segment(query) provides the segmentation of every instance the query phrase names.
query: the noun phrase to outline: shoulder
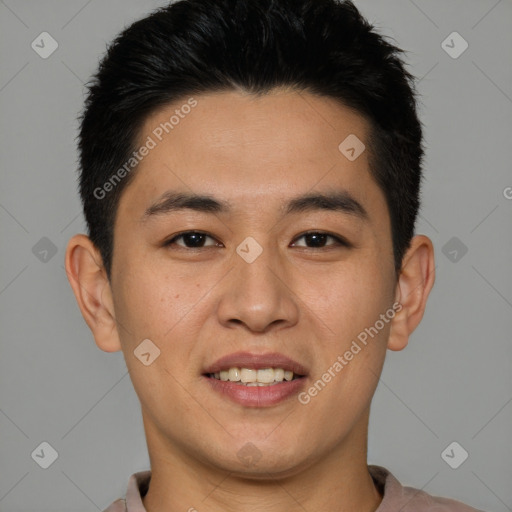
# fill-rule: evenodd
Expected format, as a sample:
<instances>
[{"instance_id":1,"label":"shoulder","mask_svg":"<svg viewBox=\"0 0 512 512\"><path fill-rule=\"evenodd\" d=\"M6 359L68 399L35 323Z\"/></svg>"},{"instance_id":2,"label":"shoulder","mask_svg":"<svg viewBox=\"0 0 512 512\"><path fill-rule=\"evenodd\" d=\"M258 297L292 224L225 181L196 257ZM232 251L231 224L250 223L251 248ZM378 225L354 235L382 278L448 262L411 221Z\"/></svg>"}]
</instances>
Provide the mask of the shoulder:
<instances>
[{"instance_id":1,"label":"shoulder","mask_svg":"<svg viewBox=\"0 0 512 512\"><path fill-rule=\"evenodd\" d=\"M403 512L422 510L436 512L483 512L455 499L431 495L422 490L417 489L410 487L403 487L404 491L404 499L409 503L404 507Z\"/></svg>"},{"instance_id":2,"label":"shoulder","mask_svg":"<svg viewBox=\"0 0 512 512\"><path fill-rule=\"evenodd\" d=\"M394 512L398 510L402 512L483 512L459 501L452 499L443 497L433 496L422 490L402 485L387 469L380 466L368 466L371 475L376 485L379 489L383 497L382 501L376 512Z\"/></svg>"},{"instance_id":3,"label":"shoulder","mask_svg":"<svg viewBox=\"0 0 512 512\"><path fill-rule=\"evenodd\" d=\"M129 479L125 499L119 499L114 502L106 509L102 512L146 512L141 498L146 494L149 487L149 483L151 478L151 470L147 470L132 474Z\"/></svg>"},{"instance_id":4,"label":"shoulder","mask_svg":"<svg viewBox=\"0 0 512 512\"><path fill-rule=\"evenodd\" d=\"M126 503L125 499L119 499L114 502L106 509L102 512L126 512L127 508L126 507Z\"/></svg>"}]
</instances>

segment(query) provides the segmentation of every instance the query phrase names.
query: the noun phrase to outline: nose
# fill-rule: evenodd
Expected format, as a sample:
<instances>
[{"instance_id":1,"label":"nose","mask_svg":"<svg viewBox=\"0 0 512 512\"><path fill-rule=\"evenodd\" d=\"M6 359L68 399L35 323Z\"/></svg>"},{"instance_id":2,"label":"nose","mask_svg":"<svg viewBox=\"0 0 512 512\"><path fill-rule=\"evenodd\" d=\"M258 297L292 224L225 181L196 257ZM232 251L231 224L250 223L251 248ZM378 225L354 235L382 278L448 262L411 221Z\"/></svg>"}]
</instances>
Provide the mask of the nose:
<instances>
[{"instance_id":1,"label":"nose","mask_svg":"<svg viewBox=\"0 0 512 512\"><path fill-rule=\"evenodd\" d=\"M249 263L235 253L233 270L227 275L218 308L218 316L221 323L225 326L231 328L241 325L252 332L265 333L271 330L289 327L297 323L299 315L298 299L293 290L293 285L291 273L283 258L279 256L278 250L265 249L256 260Z\"/></svg>"}]
</instances>

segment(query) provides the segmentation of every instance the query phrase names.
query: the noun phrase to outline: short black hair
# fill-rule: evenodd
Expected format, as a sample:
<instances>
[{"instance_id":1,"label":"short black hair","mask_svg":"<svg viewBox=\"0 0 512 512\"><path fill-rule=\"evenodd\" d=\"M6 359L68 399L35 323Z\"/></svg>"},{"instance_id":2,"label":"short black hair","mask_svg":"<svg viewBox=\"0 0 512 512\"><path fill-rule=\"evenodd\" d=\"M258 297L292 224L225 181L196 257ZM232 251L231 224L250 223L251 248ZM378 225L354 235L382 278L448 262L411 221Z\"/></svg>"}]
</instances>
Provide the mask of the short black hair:
<instances>
[{"instance_id":1,"label":"short black hair","mask_svg":"<svg viewBox=\"0 0 512 512\"><path fill-rule=\"evenodd\" d=\"M100 252L107 275L110 280L113 253L114 223L121 193L136 173L136 168L114 183L115 174L133 155L143 123L150 115L168 104L197 94L235 90L261 95L281 87L334 99L356 111L370 122L371 132L366 142L371 174L385 196L390 216L395 272L398 277L404 254L410 244L420 203L423 149L421 124L417 115L414 77L406 70L402 56L404 52L376 32L351 1L331 0L179 0L157 10L123 30L110 45L88 87L84 110L81 116L78 142L80 157L79 188L90 239ZM109 180L113 186L104 187Z\"/></svg>"}]
</instances>

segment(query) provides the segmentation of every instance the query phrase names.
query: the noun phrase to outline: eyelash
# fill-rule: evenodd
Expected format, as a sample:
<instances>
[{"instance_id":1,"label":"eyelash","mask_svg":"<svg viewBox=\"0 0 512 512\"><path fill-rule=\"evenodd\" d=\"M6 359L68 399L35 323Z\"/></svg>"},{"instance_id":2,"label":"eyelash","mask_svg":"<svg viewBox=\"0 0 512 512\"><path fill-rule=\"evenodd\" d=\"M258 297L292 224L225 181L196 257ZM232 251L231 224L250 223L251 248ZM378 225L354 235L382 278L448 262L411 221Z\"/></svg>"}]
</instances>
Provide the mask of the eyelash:
<instances>
[{"instance_id":1,"label":"eyelash","mask_svg":"<svg viewBox=\"0 0 512 512\"><path fill-rule=\"evenodd\" d=\"M294 240L295 241L308 235L323 235L333 239L336 243L322 247L315 247L299 246L306 249L318 250L327 249L333 247L352 247L350 243L338 236L327 232L319 231L308 231L297 236ZM166 248L175 245L176 241L183 238L184 236L192 234L204 235L214 240L216 239L204 231L185 231L174 236L163 244ZM193 247L177 246L181 249L188 250L194 250L205 249L216 246L213 245L203 247Z\"/></svg>"}]
</instances>

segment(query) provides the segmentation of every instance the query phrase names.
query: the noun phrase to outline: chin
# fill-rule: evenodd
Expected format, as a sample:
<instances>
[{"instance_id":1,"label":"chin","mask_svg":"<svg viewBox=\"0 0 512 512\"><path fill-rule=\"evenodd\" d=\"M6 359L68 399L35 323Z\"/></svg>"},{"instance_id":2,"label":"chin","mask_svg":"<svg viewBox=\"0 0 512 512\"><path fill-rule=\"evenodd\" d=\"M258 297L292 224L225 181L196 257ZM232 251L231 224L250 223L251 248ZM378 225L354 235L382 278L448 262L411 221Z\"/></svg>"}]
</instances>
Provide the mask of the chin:
<instances>
[{"instance_id":1,"label":"chin","mask_svg":"<svg viewBox=\"0 0 512 512\"><path fill-rule=\"evenodd\" d=\"M303 444L300 448L295 445L285 446L282 442L270 443L268 439L259 441L253 439L242 444L238 443L232 443L228 452L209 454L209 464L220 470L231 473L233 477L256 480L265 480L290 477L300 472L311 464L311 454L305 453ZM236 450L235 446L241 446Z\"/></svg>"}]
</instances>

